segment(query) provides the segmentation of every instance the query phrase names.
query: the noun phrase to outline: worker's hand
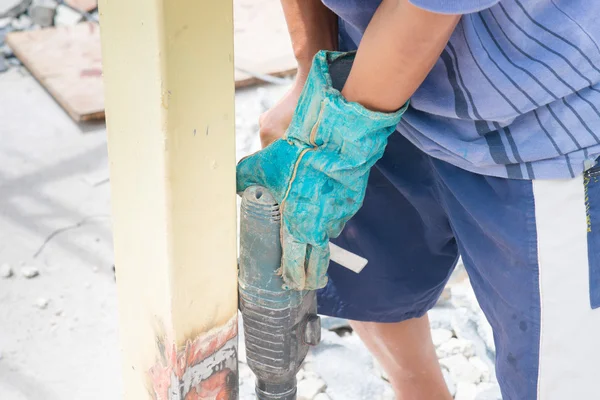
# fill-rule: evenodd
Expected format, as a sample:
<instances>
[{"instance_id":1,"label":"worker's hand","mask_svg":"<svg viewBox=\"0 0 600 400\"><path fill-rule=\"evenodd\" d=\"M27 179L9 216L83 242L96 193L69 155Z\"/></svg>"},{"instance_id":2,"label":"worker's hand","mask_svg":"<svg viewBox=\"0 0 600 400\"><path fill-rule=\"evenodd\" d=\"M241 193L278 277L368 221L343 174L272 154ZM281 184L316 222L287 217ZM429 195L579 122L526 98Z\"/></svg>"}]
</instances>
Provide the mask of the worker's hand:
<instances>
[{"instance_id":1,"label":"worker's hand","mask_svg":"<svg viewBox=\"0 0 600 400\"><path fill-rule=\"evenodd\" d=\"M260 116L259 121L259 129L261 144L264 149L266 147L274 141L282 137L290 124L297 104L306 79L306 77L299 74L295 79L293 86L290 89L276 104Z\"/></svg>"},{"instance_id":2,"label":"worker's hand","mask_svg":"<svg viewBox=\"0 0 600 400\"><path fill-rule=\"evenodd\" d=\"M323 287L327 284L326 270L329 264L329 239L338 236L346 223L361 207L365 192L370 169L383 154L389 136L394 130L407 106L393 113L372 112L357 103L348 103L340 93L341 87L333 87L331 82L344 82L339 77L330 75L332 64L350 66L355 55L323 51L317 53L291 122L284 136L257 153L241 160L237 168L237 191L241 194L248 186L259 185L266 187L279 203L282 216L281 240L283 249L281 272L287 288L299 290L311 290Z\"/></svg>"}]
</instances>

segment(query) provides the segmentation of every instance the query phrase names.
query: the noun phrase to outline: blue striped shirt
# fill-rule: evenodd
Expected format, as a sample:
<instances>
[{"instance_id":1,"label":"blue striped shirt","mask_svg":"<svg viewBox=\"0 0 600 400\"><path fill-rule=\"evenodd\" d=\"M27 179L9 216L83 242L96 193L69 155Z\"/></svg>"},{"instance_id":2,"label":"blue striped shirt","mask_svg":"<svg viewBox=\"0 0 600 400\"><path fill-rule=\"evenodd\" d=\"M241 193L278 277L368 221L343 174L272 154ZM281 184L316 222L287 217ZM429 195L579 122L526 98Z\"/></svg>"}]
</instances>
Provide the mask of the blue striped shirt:
<instances>
[{"instance_id":1,"label":"blue striped shirt","mask_svg":"<svg viewBox=\"0 0 600 400\"><path fill-rule=\"evenodd\" d=\"M464 14L445 49L429 75L411 99L411 105L397 129L426 153L470 171L493 176L523 179L548 179L573 177L582 173L585 165L594 161L600 152L600 0L411 0L416 6L436 12ZM351 50L356 48L380 0L323 0L340 18L340 50Z\"/></svg>"}]
</instances>

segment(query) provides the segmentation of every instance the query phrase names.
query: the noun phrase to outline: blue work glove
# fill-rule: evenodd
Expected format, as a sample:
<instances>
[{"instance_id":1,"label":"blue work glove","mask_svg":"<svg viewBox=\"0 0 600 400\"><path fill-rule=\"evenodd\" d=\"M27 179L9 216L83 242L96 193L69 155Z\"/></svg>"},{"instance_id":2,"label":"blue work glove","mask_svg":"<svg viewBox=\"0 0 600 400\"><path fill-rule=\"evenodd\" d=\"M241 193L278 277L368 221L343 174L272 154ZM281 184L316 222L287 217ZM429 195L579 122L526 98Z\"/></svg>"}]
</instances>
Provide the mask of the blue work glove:
<instances>
[{"instance_id":1,"label":"blue work glove","mask_svg":"<svg viewBox=\"0 0 600 400\"><path fill-rule=\"evenodd\" d=\"M261 185L268 189L280 205L282 216L281 240L283 251L281 273L288 289L312 290L324 287L327 282L326 272L329 264L329 239L337 237L341 232L345 224L361 207L364 197L370 169L383 155L388 136L393 132L407 106L393 113L382 113L370 111L357 103L347 102L340 92L354 57L354 53L345 53L320 51L316 55L290 125L283 138L277 140L264 149L241 160L237 167L237 191L241 194L248 186Z\"/></svg>"}]
</instances>

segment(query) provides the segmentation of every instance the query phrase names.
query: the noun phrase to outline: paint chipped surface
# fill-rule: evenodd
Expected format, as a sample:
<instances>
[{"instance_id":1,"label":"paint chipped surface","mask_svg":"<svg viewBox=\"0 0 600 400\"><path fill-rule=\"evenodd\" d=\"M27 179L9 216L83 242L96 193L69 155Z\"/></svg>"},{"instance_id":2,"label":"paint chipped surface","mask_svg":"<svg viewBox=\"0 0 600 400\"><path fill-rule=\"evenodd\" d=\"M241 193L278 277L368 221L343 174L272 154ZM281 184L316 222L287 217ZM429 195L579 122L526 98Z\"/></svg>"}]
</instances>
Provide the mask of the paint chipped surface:
<instances>
[{"instance_id":1,"label":"paint chipped surface","mask_svg":"<svg viewBox=\"0 0 600 400\"><path fill-rule=\"evenodd\" d=\"M153 400L236 400L238 396L237 349L237 313L225 325L199 335L192 339L188 339L183 347L178 349L174 341L167 338L157 337L157 344L159 351L159 358L154 366L149 369L148 374L152 387Z\"/></svg>"}]
</instances>

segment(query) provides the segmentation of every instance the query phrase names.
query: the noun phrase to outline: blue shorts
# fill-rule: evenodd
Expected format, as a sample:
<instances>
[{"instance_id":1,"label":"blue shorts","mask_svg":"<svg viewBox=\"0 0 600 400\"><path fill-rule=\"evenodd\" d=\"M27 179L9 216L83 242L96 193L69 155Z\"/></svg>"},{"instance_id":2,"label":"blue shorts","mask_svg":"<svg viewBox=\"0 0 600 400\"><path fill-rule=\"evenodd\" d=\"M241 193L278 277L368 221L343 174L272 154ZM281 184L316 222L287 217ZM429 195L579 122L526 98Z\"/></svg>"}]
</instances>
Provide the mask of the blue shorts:
<instances>
[{"instance_id":1,"label":"blue shorts","mask_svg":"<svg viewBox=\"0 0 600 400\"><path fill-rule=\"evenodd\" d=\"M397 132L391 136L384 156L372 170L363 207L334 242L341 247L368 259L368 265L358 274L333 263L329 270L329 285L319 292L319 313L361 321L396 322L424 315L436 302L461 254L478 300L494 331L497 356L497 373L504 400L600 399L599 359L600 306L600 178L600 169L589 169L585 175L566 180L514 180L474 174L424 154Z\"/></svg>"}]
</instances>

